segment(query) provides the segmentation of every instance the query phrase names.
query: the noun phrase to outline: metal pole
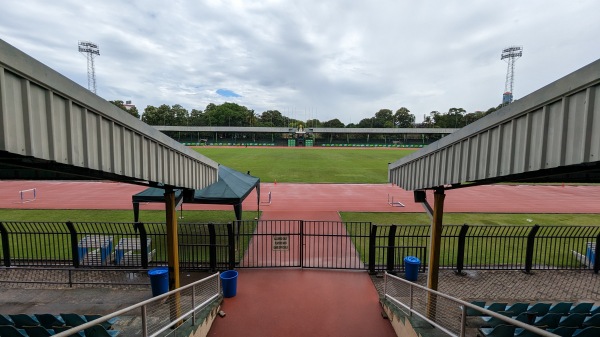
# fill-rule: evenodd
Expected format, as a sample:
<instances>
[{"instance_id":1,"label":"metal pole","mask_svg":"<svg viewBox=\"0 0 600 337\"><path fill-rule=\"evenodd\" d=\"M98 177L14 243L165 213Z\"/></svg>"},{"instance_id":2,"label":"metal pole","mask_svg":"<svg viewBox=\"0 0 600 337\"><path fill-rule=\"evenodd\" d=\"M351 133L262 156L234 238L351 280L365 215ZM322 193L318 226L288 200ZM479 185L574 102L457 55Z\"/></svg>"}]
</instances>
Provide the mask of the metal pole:
<instances>
[{"instance_id":1,"label":"metal pole","mask_svg":"<svg viewBox=\"0 0 600 337\"><path fill-rule=\"evenodd\" d=\"M180 287L179 268L178 243L177 226L177 217L175 195L173 188L169 187L165 189L165 197L167 236L168 270L169 268L169 290L174 290ZM171 320L173 321L180 317L180 296L178 292L172 296L174 297L170 308Z\"/></svg>"},{"instance_id":2,"label":"metal pole","mask_svg":"<svg viewBox=\"0 0 600 337\"><path fill-rule=\"evenodd\" d=\"M429 262L428 267L428 288L434 290L438 291L439 262L440 258L440 253L443 213L443 209L445 196L443 188L437 188L434 193L434 205L431 229ZM435 317L436 305L436 295L429 292L427 302L427 315L432 321Z\"/></svg>"}]
</instances>

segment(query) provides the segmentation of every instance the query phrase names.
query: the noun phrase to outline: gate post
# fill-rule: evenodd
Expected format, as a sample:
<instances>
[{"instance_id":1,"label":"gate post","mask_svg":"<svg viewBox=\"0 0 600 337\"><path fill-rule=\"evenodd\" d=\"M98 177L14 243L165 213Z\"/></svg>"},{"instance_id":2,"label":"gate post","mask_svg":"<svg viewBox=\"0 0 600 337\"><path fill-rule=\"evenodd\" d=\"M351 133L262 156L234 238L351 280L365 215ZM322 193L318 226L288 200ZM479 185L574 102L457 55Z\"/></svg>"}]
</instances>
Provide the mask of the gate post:
<instances>
[{"instance_id":1,"label":"gate post","mask_svg":"<svg viewBox=\"0 0 600 337\"><path fill-rule=\"evenodd\" d=\"M532 228L528 235L527 242L526 252L525 265L525 271L526 273L530 273L532 268L534 251L535 237L540 227L540 226L536 224Z\"/></svg>"},{"instance_id":2,"label":"gate post","mask_svg":"<svg viewBox=\"0 0 600 337\"><path fill-rule=\"evenodd\" d=\"M146 232L144 224L141 222L137 222L134 224L134 228L139 231L140 243L141 263L143 268L147 269L149 264L148 255L149 254L147 242L147 232Z\"/></svg>"},{"instance_id":3,"label":"gate post","mask_svg":"<svg viewBox=\"0 0 600 337\"><path fill-rule=\"evenodd\" d=\"M235 237L233 229L233 225L230 221L229 223L227 223L228 242L229 260L229 269L232 270L235 268L235 262L236 258L235 253Z\"/></svg>"},{"instance_id":4,"label":"gate post","mask_svg":"<svg viewBox=\"0 0 600 337\"><path fill-rule=\"evenodd\" d=\"M77 268L80 266L80 259L78 246L77 237L77 233L72 222L67 220L66 225L70 233L70 238L72 257L72 262L74 267Z\"/></svg>"},{"instance_id":5,"label":"gate post","mask_svg":"<svg viewBox=\"0 0 600 337\"><path fill-rule=\"evenodd\" d=\"M457 250L457 258L456 269L457 267L456 274L459 275L464 275L463 271L464 265L464 256L466 239L466 235L469 228L468 224L463 224L459 233L458 245Z\"/></svg>"},{"instance_id":6,"label":"gate post","mask_svg":"<svg viewBox=\"0 0 600 337\"><path fill-rule=\"evenodd\" d=\"M217 258L216 253L216 234L215 227L213 223L210 223L206 226L208 226L209 234L209 260L210 270L212 271L216 271Z\"/></svg>"},{"instance_id":7,"label":"gate post","mask_svg":"<svg viewBox=\"0 0 600 337\"><path fill-rule=\"evenodd\" d=\"M2 222L0 222L0 230L3 254L4 264L5 267L11 267L10 250L8 236L8 232Z\"/></svg>"},{"instance_id":8,"label":"gate post","mask_svg":"<svg viewBox=\"0 0 600 337\"><path fill-rule=\"evenodd\" d=\"M371 229L369 237L369 262L368 260L369 266L369 274L373 275L376 274L375 269L375 264L376 258L375 254L376 250L376 241L377 225L373 224L371 224Z\"/></svg>"},{"instance_id":9,"label":"gate post","mask_svg":"<svg viewBox=\"0 0 600 337\"><path fill-rule=\"evenodd\" d=\"M300 262L300 267L303 268L304 268L304 244L305 240L304 235L304 220L300 220L299 222L300 248L299 246Z\"/></svg>"},{"instance_id":10,"label":"gate post","mask_svg":"<svg viewBox=\"0 0 600 337\"><path fill-rule=\"evenodd\" d=\"M395 262L395 237L397 225L391 225L389 231L388 235L387 250L387 269L388 273L393 273L394 266Z\"/></svg>"},{"instance_id":11,"label":"gate post","mask_svg":"<svg viewBox=\"0 0 600 337\"><path fill-rule=\"evenodd\" d=\"M598 234L598 236L596 238L595 250L594 261L594 273L598 274L600 269L600 234Z\"/></svg>"}]
</instances>

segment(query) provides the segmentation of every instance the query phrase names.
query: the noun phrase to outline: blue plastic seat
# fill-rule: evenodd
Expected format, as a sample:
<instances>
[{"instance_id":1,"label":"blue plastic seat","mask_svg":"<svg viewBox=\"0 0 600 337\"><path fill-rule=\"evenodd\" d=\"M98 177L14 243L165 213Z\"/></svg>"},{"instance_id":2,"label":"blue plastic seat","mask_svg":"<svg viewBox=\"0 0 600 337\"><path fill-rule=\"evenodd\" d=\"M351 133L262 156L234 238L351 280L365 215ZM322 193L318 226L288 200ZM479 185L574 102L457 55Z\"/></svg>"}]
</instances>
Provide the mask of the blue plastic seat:
<instances>
[{"instance_id":1,"label":"blue plastic seat","mask_svg":"<svg viewBox=\"0 0 600 337\"><path fill-rule=\"evenodd\" d=\"M14 326L10 325L4 325L0 326L0 336L5 337L28 337L27 333L23 329L19 329Z\"/></svg>"},{"instance_id":2,"label":"blue plastic seat","mask_svg":"<svg viewBox=\"0 0 600 337\"><path fill-rule=\"evenodd\" d=\"M600 327L600 313L585 318L582 324L582 327Z\"/></svg>"},{"instance_id":3,"label":"blue plastic seat","mask_svg":"<svg viewBox=\"0 0 600 337\"><path fill-rule=\"evenodd\" d=\"M544 303L540 302L532 305L528 307L527 311L535 314L540 317L546 315L550 309L551 305L550 303Z\"/></svg>"},{"instance_id":4,"label":"blue plastic seat","mask_svg":"<svg viewBox=\"0 0 600 337\"><path fill-rule=\"evenodd\" d=\"M506 322L498 318L491 316L483 316L481 317L482 323L481 327L482 326L487 327L495 327L495 326L507 324ZM497 313L509 317L513 314L511 312L502 311Z\"/></svg>"},{"instance_id":5,"label":"blue plastic seat","mask_svg":"<svg viewBox=\"0 0 600 337\"><path fill-rule=\"evenodd\" d=\"M570 302L560 302L551 306L548 312L549 313L558 313L564 315L568 315L569 312L574 303Z\"/></svg>"},{"instance_id":6,"label":"blue plastic seat","mask_svg":"<svg viewBox=\"0 0 600 337\"><path fill-rule=\"evenodd\" d=\"M514 337L539 337L539 335L538 334L522 328L516 328L515 330Z\"/></svg>"},{"instance_id":7,"label":"blue plastic seat","mask_svg":"<svg viewBox=\"0 0 600 337\"><path fill-rule=\"evenodd\" d=\"M466 311L466 315L469 316L481 316L483 315L481 311L467 307ZM485 301L473 301L469 303L475 305L483 308L485 307Z\"/></svg>"},{"instance_id":8,"label":"blue plastic seat","mask_svg":"<svg viewBox=\"0 0 600 337\"><path fill-rule=\"evenodd\" d=\"M560 326L554 329L548 329L548 331L553 333L562 337L571 337L573 334L577 329L578 328Z\"/></svg>"},{"instance_id":9,"label":"blue plastic seat","mask_svg":"<svg viewBox=\"0 0 600 337\"><path fill-rule=\"evenodd\" d=\"M593 303L587 302L583 302L572 306L570 310L570 313L581 313L588 314L591 312L593 305Z\"/></svg>"},{"instance_id":10,"label":"blue plastic seat","mask_svg":"<svg viewBox=\"0 0 600 337\"><path fill-rule=\"evenodd\" d=\"M508 306L507 305L505 311L512 312L513 316L516 316L524 312L528 311L529 303L518 302Z\"/></svg>"},{"instance_id":11,"label":"blue plastic seat","mask_svg":"<svg viewBox=\"0 0 600 337\"><path fill-rule=\"evenodd\" d=\"M513 337L515 332L515 327L510 325L499 325L493 328L481 328L480 327L479 332L482 337Z\"/></svg>"},{"instance_id":12,"label":"blue plastic seat","mask_svg":"<svg viewBox=\"0 0 600 337\"><path fill-rule=\"evenodd\" d=\"M36 326L40 325L40 323L35 316L31 316L26 314L10 314L9 316L14 323L17 328L21 328L25 326Z\"/></svg>"},{"instance_id":13,"label":"blue plastic seat","mask_svg":"<svg viewBox=\"0 0 600 337\"><path fill-rule=\"evenodd\" d=\"M507 303L501 302L494 302L489 305L484 307L485 309L496 312L505 311L506 311L506 309Z\"/></svg>"},{"instance_id":14,"label":"blue plastic seat","mask_svg":"<svg viewBox=\"0 0 600 337\"><path fill-rule=\"evenodd\" d=\"M583 326L582 325L582 324L586 318L586 314L580 313L574 313L567 316L562 316L559 322L559 326L572 327L578 328Z\"/></svg>"},{"instance_id":15,"label":"blue plastic seat","mask_svg":"<svg viewBox=\"0 0 600 337\"><path fill-rule=\"evenodd\" d=\"M26 326L22 329L24 329L29 337L47 337L51 336L55 334L54 330L50 329L47 329L42 326Z\"/></svg>"},{"instance_id":16,"label":"blue plastic seat","mask_svg":"<svg viewBox=\"0 0 600 337\"><path fill-rule=\"evenodd\" d=\"M47 329L52 329L52 327L65 325L65 323L60 316L56 316L51 314L34 314L34 315L40 323L40 325Z\"/></svg>"},{"instance_id":17,"label":"blue plastic seat","mask_svg":"<svg viewBox=\"0 0 600 337\"><path fill-rule=\"evenodd\" d=\"M113 328L112 327L117 321L118 323L118 317L114 317L110 319L100 323L98 323L108 330ZM96 314L85 314L83 315L87 321L88 322L98 319L102 317L102 315Z\"/></svg>"},{"instance_id":18,"label":"blue plastic seat","mask_svg":"<svg viewBox=\"0 0 600 337\"><path fill-rule=\"evenodd\" d=\"M573 337L596 337L600 336L600 327L586 327L588 328L581 329L577 329L572 336Z\"/></svg>"},{"instance_id":19,"label":"blue plastic seat","mask_svg":"<svg viewBox=\"0 0 600 337\"><path fill-rule=\"evenodd\" d=\"M9 317L0 314L0 325L7 326L13 326L15 325L13 321Z\"/></svg>"},{"instance_id":20,"label":"blue plastic seat","mask_svg":"<svg viewBox=\"0 0 600 337\"><path fill-rule=\"evenodd\" d=\"M536 318L533 324L536 326L541 327L550 328L554 328L558 327L558 325L562 316L560 313L549 313L541 317Z\"/></svg>"},{"instance_id":21,"label":"blue plastic seat","mask_svg":"<svg viewBox=\"0 0 600 337\"><path fill-rule=\"evenodd\" d=\"M95 325L91 327L84 330L85 332L85 336L88 337L115 337L121 332L114 330L107 330L103 327L100 325Z\"/></svg>"}]
</instances>

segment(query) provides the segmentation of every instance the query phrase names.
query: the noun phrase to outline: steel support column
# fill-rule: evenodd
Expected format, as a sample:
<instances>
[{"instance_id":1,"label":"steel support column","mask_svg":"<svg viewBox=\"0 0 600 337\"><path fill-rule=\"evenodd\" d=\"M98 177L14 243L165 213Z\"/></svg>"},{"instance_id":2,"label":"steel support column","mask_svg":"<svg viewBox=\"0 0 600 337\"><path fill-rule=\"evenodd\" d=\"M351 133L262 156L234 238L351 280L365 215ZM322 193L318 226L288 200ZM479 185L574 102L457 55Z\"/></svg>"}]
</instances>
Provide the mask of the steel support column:
<instances>
[{"instance_id":1,"label":"steel support column","mask_svg":"<svg viewBox=\"0 0 600 337\"><path fill-rule=\"evenodd\" d=\"M428 280L427 284L429 289L438 291L438 285L441 239L443 219L443 210L445 195L443 188L436 188L434 194L434 203L431 229L430 244L430 250L428 268ZM437 296L433 294L429 293L427 301L427 315L430 319L435 317Z\"/></svg>"}]
</instances>

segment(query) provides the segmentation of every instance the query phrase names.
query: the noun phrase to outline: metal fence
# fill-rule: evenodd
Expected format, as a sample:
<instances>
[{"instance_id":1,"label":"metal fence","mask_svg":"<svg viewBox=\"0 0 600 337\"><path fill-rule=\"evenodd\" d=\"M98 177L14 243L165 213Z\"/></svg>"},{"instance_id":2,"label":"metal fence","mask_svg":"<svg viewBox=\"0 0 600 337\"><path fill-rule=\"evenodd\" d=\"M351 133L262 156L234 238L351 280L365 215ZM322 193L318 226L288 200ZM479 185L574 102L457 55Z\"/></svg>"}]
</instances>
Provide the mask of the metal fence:
<instances>
[{"instance_id":1,"label":"metal fence","mask_svg":"<svg viewBox=\"0 0 600 337\"><path fill-rule=\"evenodd\" d=\"M181 270L223 270L237 268L294 267L340 269L363 269L371 272L404 270L404 256L414 256L420 259L422 272L427 267L430 231L429 225L378 225L367 222L355 222L276 220L271 221L253 220L223 224L203 223L180 223L178 229L180 266ZM126 268L146 268L167 264L166 227L164 223L55 222L0 222L0 257L5 267ZM598 273L600 266L600 234L600 226L562 226L466 225L444 225L442 233L440 266L462 272L468 269L538 270L543 269L591 269Z\"/></svg>"},{"instance_id":2,"label":"metal fence","mask_svg":"<svg viewBox=\"0 0 600 337\"><path fill-rule=\"evenodd\" d=\"M161 336L169 329L182 329L198 325L197 318L202 310L209 308L211 304L219 298L220 290L219 274L215 273L209 277L134 305L68 330L54 335L58 337L66 337L84 331L89 328L116 318L117 322L113 323L113 329L120 332L119 334L125 336L137 336L148 337Z\"/></svg>"},{"instance_id":3,"label":"metal fence","mask_svg":"<svg viewBox=\"0 0 600 337\"><path fill-rule=\"evenodd\" d=\"M467 328L467 310L474 311L494 318L500 320L501 324L506 324L530 331L537 336L557 336L554 334L536 327L458 299L397 277L385 272L384 295L385 299L396 306L408 316L417 316L425 320L448 335L456 337L462 337L476 334L467 332L468 329L476 330L476 328Z\"/></svg>"}]
</instances>

